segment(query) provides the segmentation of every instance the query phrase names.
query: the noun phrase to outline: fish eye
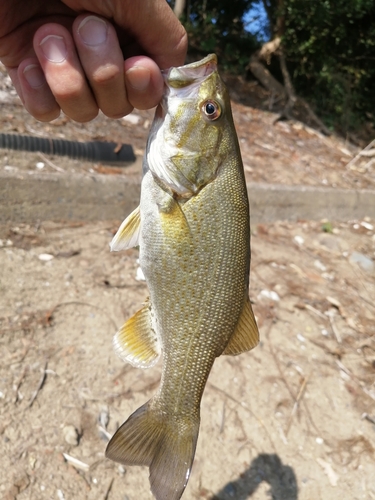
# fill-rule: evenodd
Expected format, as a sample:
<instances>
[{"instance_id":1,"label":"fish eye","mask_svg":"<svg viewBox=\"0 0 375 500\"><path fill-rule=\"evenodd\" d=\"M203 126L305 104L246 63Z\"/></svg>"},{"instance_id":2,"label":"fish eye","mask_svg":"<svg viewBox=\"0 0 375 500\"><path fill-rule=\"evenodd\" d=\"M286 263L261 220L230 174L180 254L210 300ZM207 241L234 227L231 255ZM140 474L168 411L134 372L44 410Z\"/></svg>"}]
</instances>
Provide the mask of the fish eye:
<instances>
[{"instance_id":1,"label":"fish eye","mask_svg":"<svg viewBox=\"0 0 375 500\"><path fill-rule=\"evenodd\" d=\"M216 101L212 100L206 100L201 107L201 109L204 115L208 120L213 121L217 119L221 116L221 108L219 104Z\"/></svg>"}]
</instances>

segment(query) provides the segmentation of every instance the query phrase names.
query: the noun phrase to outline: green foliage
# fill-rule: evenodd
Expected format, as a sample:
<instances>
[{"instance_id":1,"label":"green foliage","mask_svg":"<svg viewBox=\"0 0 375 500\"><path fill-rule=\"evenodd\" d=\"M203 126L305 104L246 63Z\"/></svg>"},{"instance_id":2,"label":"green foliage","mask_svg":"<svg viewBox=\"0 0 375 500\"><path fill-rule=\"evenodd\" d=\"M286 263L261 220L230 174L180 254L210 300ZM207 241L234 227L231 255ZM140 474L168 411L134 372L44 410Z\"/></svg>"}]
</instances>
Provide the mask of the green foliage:
<instances>
[{"instance_id":1,"label":"green foliage","mask_svg":"<svg viewBox=\"0 0 375 500\"><path fill-rule=\"evenodd\" d=\"M304 0L284 0L282 6L273 10L275 17L284 16L285 26L283 44L292 78L298 93L304 96L314 104L319 114L324 118L328 125L339 127L344 132L357 128L364 120L368 119L375 108L375 93L372 88L375 77L375 5L374 0L326 0L317 2Z\"/></svg>"},{"instance_id":2,"label":"green foliage","mask_svg":"<svg viewBox=\"0 0 375 500\"><path fill-rule=\"evenodd\" d=\"M375 94L373 82L375 82L375 0L261 0L266 9L270 23L263 31L282 36L282 44L287 63L297 94L305 98L329 127L339 129L344 133L360 127L364 121L372 120L375 126ZM259 8L259 0L186 0L184 14L182 20L188 32L190 45L189 52L191 57L197 58L214 51L217 55L222 68L233 73L245 74L251 54L260 48L261 42L252 34L245 30L244 15L253 7ZM268 68L281 80L280 68L276 57ZM175 0L168 0L173 9Z\"/></svg>"},{"instance_id":3,"label":"green foliage","mask_svg":"<svg viewBox=\"0 0 375 500\"><path fill-rule=\"evenodd\" d=\"M249 60L250 56L260 45L255 36L245 30L243 20L244 13L250 8L253 0L187 0L184 14L181 20L189 34L189 56L199 57L213 52L217 54L221 68L234 73L244 73ZM170 1L172 8L175 2Z\"/></svg>"},{"instance_id":4,"label":"green foliage","mask_svg":"<svg viewBox=\"0 0 375 500\"><path fill-rule=\"evenodd\" d=\"M333 226L331 222L327 221L322 224L322 231L328 233L333 233Z\"/></svg>"}]
</instances>

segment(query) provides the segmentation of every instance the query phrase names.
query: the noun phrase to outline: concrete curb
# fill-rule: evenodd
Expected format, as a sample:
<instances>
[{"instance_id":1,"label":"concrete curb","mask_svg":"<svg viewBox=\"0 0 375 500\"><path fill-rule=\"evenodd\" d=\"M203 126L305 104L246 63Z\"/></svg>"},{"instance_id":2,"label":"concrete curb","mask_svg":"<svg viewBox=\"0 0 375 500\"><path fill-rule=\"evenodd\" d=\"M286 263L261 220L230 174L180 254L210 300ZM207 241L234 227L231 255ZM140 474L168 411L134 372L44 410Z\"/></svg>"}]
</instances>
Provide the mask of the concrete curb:
<instances>
[{"instance_id":1,"label":"concrete curb","mask_svg":"<svg viewBox=\"0 0 375 500\"><path fill-rule=\"evenodd\" d=\"M139 204L140 184L123 176L95 175L85 175L79 174L67 175L26 172L22 174L0 173L0 222L33 223L39 220L121 220ZM289 186L265 184L250 184L248 188L251 207L251 224L272 222L278 220L320 220L324 218L337 221L359 219L368 216L375 219L375 191L367 190L350 190L304 186Z\"/></svg>"},{"instance_id":2,"label":"concrete curb","mask_svg":"<svg viewBox=\"0 0 375 500\"><path fill-rule=\"evenodd\" d=\"M262 184L253 184L248 186L251 209L251 217L252 223L265 222L272 222L278 220L287 220L291 221L304 220L317 220L326 219L334 221L344 221L363 218L367 216L375 219L375 190L351 190L335 188L327 188L311 186L293 186Z\"/></svg>"}]
</instances>

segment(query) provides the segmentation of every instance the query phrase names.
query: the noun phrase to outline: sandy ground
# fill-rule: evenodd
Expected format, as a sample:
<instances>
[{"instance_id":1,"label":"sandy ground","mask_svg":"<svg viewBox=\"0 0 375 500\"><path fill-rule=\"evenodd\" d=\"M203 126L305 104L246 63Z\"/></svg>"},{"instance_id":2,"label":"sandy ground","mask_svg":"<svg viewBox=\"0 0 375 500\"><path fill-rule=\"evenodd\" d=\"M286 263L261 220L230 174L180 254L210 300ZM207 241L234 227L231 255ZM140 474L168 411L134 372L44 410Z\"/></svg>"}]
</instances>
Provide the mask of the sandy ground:
<instances>
[{"instance_id":1,"label":"sandy ground","mask_svg":"<svg viewBox=\"0 0 375 500\"><path fill-rule=\"evenodd\" d=\"M250 294L261 331L261 343L254 351L235 357L221 357L215 363L202 402L202 423L193 472L184 499L323 500L375 498L374 452L375 448L375 287L372 261L362 260L358 265L358 254L375 257L374 220L333 225L333 233L324 232L321 223L276 224L253 227L253 250ZM154 393L160 379L160 365L144 371L123 364L112 351L111 338L123 321L138 309L147 296L146 283L137 280L137 250L110 254L108 244L118 223L76 224L46 223L36 227L1 226L0 271L0 436L2 453L0 457L0 495L4 500L53 499L93 499L122 500L151 499L147 470L139 467L120 467L103 457L108 437L126 417ZM82 464L72 465L70 457L80 460Z\"/></svg>"}]
</instances>

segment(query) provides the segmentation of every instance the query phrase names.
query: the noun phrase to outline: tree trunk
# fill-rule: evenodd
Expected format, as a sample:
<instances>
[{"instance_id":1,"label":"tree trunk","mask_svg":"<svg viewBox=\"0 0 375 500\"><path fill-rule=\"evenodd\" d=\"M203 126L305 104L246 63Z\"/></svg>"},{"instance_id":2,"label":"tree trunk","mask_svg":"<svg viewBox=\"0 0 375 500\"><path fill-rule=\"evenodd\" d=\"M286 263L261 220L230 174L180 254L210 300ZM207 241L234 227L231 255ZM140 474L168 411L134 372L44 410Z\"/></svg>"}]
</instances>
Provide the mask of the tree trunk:
<instances>
[{"instance_id":1,"label":"tree trunk","mask_svg":"<svg viewBox=\"0 0 375 500\"><path fill-rule=\"evenodd\" d=\"M184 11L186 3L186 0L177 0L175 1L174 12L177 18L180 18L182 15Z\"/></svg>"},{"instance_id":2,"label":"tree trunk","mask_svg":"<svg viewBox=\"0 0 375 500\"><path fill-rule=\"evenodd\" d=\"M282 84L277 81L268 70L261 62L259 58L259 54L258 52L251 55L248 67L254 75L266 89L281 97L285 97L286 93L284 88Z\"/></svg>"},{"instance_id":3,"label":"tree trunk","mask_svg":"<svg viewBox=\"0 0 375 500\"><path fill-rule=\"evenodd\" d=\"M277 0L277 10L279 14L274 26L272 20L271 9L266 0L263 0L263 2L273 34L272 40L264 44L261 49L250 57L250 61L248 67L263 86L274 94L286 99L286 104L283 111L277 120L284 118L291 119L294 106L298 103L302 104L310 118L324 134L331 135L331 132L317 116L305 100L297 96L288 69L282 43L282 37L285 31L285 23L284 0ZM269 65L272 54L278 57L284 82L284 86L275 79L260 60L265 60Z\"/></svg>"}]
</instances>

